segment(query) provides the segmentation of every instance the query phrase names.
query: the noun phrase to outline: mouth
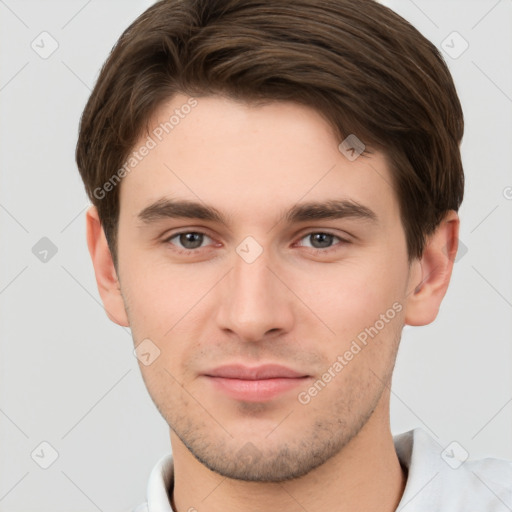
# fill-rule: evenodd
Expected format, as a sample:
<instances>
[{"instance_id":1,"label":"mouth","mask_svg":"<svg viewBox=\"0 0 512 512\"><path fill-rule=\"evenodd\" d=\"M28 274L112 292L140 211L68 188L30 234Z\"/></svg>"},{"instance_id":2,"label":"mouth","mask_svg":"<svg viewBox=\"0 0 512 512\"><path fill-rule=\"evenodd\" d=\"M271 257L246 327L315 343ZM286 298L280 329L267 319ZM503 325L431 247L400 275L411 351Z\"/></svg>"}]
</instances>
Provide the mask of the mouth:
<instances>
[{"instance_id":1,"label":"mouth","mask_svg":"<svg viewBox=\"0 0 512 512\"><path fill-rule=\"evenodd\" d=\"M229 365L220 367L203 374L217 391L225 394L234 399L255 402L267 401L304 384L311 376L280 365L269 364L256 367L248 367L241 365Z\"/></svg>"}]
</instances>

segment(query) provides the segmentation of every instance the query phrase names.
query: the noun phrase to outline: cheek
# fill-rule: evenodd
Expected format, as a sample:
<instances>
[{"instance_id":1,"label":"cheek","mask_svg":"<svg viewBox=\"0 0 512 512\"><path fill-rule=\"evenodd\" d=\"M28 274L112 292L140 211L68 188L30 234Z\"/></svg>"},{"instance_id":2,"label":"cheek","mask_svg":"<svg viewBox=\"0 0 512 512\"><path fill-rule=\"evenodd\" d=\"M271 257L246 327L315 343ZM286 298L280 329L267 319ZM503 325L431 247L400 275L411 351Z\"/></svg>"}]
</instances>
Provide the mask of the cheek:
<instances>
[{"instance_id":1,"label":"cheek","mask_svg":"<svg viewBox=\"0 0 512 512\"><path fill-rule=\"evenodd\" d=\"M396 302L401 300L402 278L398 269L398 264L391 261L383 263L370 257L364 260L354 261L345 261L338 264L327 265L317 274L310 272L305 275L297 275L294 279L296 293L336 334L337 339L354 336L358 331L372 324Z\"/></svg>"},{"instance_id":2,"label":"cheek","mask_svg":"<svg viewBox=\"0 0 512 512\"><path fill-rule=\"evenodd\" d=\"M201 265L180 265L172 264L166 261L152 261L148 255L141 254L137 256L132 252L133 256L123 265L123 293L129 306L132 329L146 329L159 339L169 336L182 324L190 323L196 310L200 310L200 301L214 284L218 280L217 273Z\"/></svg>"},{"instance_id":3,"label":"cheek","mask_svg":"<svg viewBox=\"0 0 512 512\"><path fill-rule=\"evenodd\" d=\"M135 346L148 339L157 347L158 358L149 366L139 364L142 373L149 389L152 384L157 389L161 382L166 382L170 379L166 386L175 386L172 376L181 382L186 378L187 365L182 363L192 361L201 351L199 340L203 339L205 326L204 309L208 302L205 296L219 278L210 271L198 272L187 271L186 265L178 266L155 262L151 264L139 262L134 256L123 268L126 277L123 281L123 294L129 310L130 325Z\"/></svg>"},{"instance_id":4,"label":"cheek","mask_svg":"<svg viewBox=\"0 0 512 512\"><path fill-rule=\"evenodd\" d=\"M182 381L181 377L175 369L171 367L165 357L161 356L148 366L140 365L141 373L146 387L152 400L162 415L168 419L173 417L181 411L187 410L190 405L190 397L183 389L180 383Z\"/></svg>"}]
</instances>

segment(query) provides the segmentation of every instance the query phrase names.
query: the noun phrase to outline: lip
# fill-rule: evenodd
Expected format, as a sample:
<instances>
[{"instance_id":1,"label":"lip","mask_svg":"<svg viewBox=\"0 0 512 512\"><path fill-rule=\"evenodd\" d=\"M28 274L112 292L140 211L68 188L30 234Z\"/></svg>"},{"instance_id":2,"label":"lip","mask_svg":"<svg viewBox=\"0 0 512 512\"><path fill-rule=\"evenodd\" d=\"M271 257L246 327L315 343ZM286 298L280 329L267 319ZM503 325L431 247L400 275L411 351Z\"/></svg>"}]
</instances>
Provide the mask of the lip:
<instances>
[{"instance_id":1,"label":"lip","mask_svg":"<svg viewBox=\"0 0 512 512\"><path fill-rule=\"evenodd\" d=\"M228 365L219 367L203 374L211 382L215 389L222 392L235 399L253 402L267 401L304 383L310 376L280 365L268 364L255 367L248 367L241 365Z\"/></svg>"},{"instance_id":2,"label":"lip","mask_svg":"<svg viewBox=\"0 0 512 512\"><path fill-rule=\"evenodd\" d=\"M267 364L254 367L249 367L235 364L233 365L225 365L204 373L207 376L246 380L256 380L280 378L297 378L306 377L308 374L301 373L284 366L273 364Z\"/></svg>"}]
</instances>

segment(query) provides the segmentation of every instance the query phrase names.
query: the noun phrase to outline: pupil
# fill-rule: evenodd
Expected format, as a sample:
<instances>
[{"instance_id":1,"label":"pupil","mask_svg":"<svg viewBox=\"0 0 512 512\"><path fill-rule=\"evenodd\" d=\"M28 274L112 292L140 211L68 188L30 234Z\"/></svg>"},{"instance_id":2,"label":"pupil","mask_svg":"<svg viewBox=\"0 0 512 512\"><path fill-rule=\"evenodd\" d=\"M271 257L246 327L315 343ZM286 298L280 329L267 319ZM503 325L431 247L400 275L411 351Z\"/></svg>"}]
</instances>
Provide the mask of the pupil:
<instances>
[{"instance_id":1,"label":"pupil","mask_svg":"<svg viewBox=\"0 0 512 512\"><path fill-rule=\"evenodd\" d=\"M180 243L185 247L190 249L194 249L200 247L202 242L202 235L199 233L185 233L180 236ZM194 238L196 238L195 242Z\"/></svg>"},{"instance_id":2,"label":"pupil","mask_svg":"<svg viewBox=\"0 0 512 512\"><path fill-rule=\"evenodd\" d=\"M313 235L313 239L314 241L318 241L320 242L320 246L321 248L328 247L332 241L332 237L334 236L326 233L318 233ZM312 246L316 247L314 242Z\"/></svg>"}]
</instances>

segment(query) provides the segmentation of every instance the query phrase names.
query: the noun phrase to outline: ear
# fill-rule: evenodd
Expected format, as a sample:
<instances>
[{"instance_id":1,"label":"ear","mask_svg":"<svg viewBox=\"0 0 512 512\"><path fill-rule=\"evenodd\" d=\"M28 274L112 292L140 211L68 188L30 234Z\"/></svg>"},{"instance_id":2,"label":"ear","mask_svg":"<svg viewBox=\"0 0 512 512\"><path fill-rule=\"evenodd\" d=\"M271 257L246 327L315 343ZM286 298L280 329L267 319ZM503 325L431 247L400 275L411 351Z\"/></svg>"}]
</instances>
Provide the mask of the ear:
<instances>
[{"instance_id":1,"label":"ear","mask_svg":"<svg viewBox=\"0 0 512 512\"><path fill-rule=\"evenodd\" d=\"M92 206L87 210L86 217L87 242L95 273L98 290L102 300L106 313L110 320L121 326L128 327L129 323L121 293L119 282L108 244L98 214L96 207Z\"/></svg>"},{"instance_id":2,"label":"ear","mask_svg":"<svg viewBox=\"0 0 512 512\"><path fill-rule=\"evenodd\" d=\"M405 312L405 324L413 326L427 325L435 320L449 284L458 247L458 238L460 222L457 213L453 210L449 210L435 231L427 240L422 257L412 262L409 277L409 284Z\"/></svg>"}]
</instances>

